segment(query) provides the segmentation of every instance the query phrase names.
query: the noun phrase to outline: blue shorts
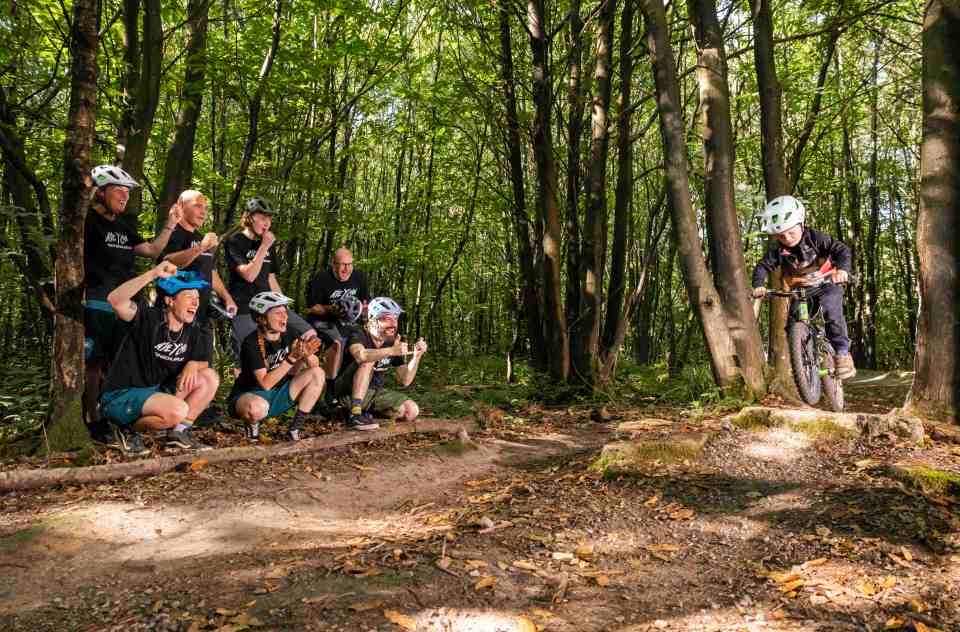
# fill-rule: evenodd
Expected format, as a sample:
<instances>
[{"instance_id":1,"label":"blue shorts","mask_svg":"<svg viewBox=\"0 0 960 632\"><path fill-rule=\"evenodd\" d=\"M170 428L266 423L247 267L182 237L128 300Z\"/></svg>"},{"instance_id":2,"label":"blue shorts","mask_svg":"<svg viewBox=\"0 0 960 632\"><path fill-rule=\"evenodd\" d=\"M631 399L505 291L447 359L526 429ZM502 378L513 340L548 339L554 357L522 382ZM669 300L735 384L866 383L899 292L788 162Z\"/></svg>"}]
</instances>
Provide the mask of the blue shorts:
<instances>
[{"instance_id":1,"label":"blue shorts","mask_svg":"<svg viewBox=\"0 0 960 632\"><path fill-rule=\"evenodd\" d=\"M173 387L162 385L148 387L140 387L117 389L105 392L100 396L101 415L120 425L128 425L141 418L144 405L151 396L157 393L174 394Z\"/></svg>"},{"instance_id":2,"label":"blue shorts","mask_svg":"<svg viewBox=\"0 0 960 632\"><path fill-rule=\"evenodd\" d=\"M268 402L269 406L267 417L276 417L282 415L295 406L295 401L291 398L290 393L291 380L286 380L283 384L270 390L253 390L237 394L228 400L228 414L232 417L239 418L236 409L236 404L240 397L247 395L255 395L263 399Z\"/></svg>"}]
</instances>

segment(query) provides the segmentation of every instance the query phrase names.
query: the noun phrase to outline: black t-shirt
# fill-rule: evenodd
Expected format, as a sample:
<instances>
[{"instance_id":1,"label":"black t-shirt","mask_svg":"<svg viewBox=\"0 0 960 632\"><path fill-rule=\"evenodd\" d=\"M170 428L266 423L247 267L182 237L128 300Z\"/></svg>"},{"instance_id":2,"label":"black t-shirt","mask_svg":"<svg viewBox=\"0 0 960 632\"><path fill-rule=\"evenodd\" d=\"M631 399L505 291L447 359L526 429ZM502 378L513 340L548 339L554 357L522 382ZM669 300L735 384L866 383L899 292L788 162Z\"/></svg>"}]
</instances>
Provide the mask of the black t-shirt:
<instances>
[{"instance_id":1,"label":"black t-shirt","mask_svg":"<svg viewBox=\"0 0 960 632\"><path fill-rule=\"evenodd\" d=\"M212 285L212 277L214 268L214 251L205 251L196 257L191 264L181 269L187 271L193 271L199 274L201 278L208 282L211 286L199 290L200 296L199 309L195 321L199 323L205 322L208 310L209 299ZM203 235L196 231L191 231L178 224L171 235L167 245L158 259L158 262L163 260L167 255L190 249L201 243Z\"/></svg>"},{"instance_id":2,"label":"black t-shirt","mask_svg":"<svg viewBox=\"0 0 960 632\"><path fill-rule=\"evenodd\" d=\"M366 275L357 269L353 271L347 281L340 282L329 268L314 275L308 283L307 294L307 306L311 307L318 304L323 305L330 305L337 299L347 296L354 296L362 302L369 302L370 298ZM311 316L311 320L326 321L336 321L336 317L328 316Z\"/></svg>"},{"instance_id":3,"label":"black t-shirt","mask_svg":"<svg viewBox=\"0 0 960 632\"><path fill-rule=\"evenodd\" d=\"M108 294L118 286L135 276L135 255L133 249L145 240L119 219L108 220L91 205L85 221L84 254L86 299L106 300Z\"/></svg>"},{"instance_id":4,"label":"black t-shirt","mask_svg":"<svg viewBox=\"0 0 960 632\"><path fill-rule=\"evenodd\" d=\"M382 348L375 345L368 331L356 329L350 332L346 345L346 351L343 356L343 366L340 371L339 375L345 375L347 371L356 361L349 349L356 344L360 344L367 349L375 349ZM386 372L393 367L403 366L405 362L403 356L389 356L375 362L370 384L370 388L374 389L383 387Z\"/></svg>"},{"instance_id":5,"label":"black t-shirt","mask_svg":"<svg viewBox=\"0 0 960 632\"><path fill-rule=\"evenodd\" d=\"M280 339L273 341L263 338L264 348L260 349L259 338L259 331L254 331L245 338L241 345L240 353L241 371L236 380L231 393L231 397L254 390L263 390L255 374L257 370L266 368L268 373L276 368L284 361L290 350L290 346L297 338L297 334L290 329L281 334ZM284 380L289 379L290 374L278 383L274 388L282 385ZM266 354L266 363L263 359Z\"/></svg>"},{"instance_id":6,"label":"black t-shirt","mask_svg":"<svg viewBox=\"0 0 960 632\"><path fill-rule=\"evenodd\" d=\"M228 289L238 307L238 314L249 314L249 301L257 294L261 292L270 291L269 274L278 274L280 269L273 246L269 250L264 260L259 273L253 283L246 281L236 270L238 266L247 264L254 258L262 242L260 239L252 240L241 232L229 238L226 242L226 255L230 272Z\"/></svg>"},{"instance_id":7,"label":"black t-shirt","mask_svg":"<svg viewBox=\"0 0 960 632\"><path fill-rule=\"evenodd\" d=\"M174 382L188 361L211 361L208 331L195 323L186 325L178 332L171 332L168 328L163 309L138 302L138 308L135 318L130 322L128 332L107 375L104 391L126 388L150 387Z\"/></svg>"}]
</instances>

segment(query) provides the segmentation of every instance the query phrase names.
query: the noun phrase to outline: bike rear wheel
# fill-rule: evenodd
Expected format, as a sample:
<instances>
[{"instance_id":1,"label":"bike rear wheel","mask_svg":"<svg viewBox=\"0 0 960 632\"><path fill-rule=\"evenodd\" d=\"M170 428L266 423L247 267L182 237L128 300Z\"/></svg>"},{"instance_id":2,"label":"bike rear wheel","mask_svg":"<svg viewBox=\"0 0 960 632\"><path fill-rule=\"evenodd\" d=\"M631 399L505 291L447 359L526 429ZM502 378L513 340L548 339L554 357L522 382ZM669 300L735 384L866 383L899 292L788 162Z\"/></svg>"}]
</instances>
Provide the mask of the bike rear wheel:
<instances>
[{"instance_id":1,"label":"bike rear wheel","mask_svg":"<svg viewBox=\"0 0 960 632\"><path fill-rule=\"evenodd\" d=\"M812 328L802 321L795 321L789 324L788 337L791 365L796 385L803 401L812 406L819 402L821 395L821 380L818 353Z\"/></svg>"},{"instance_id":2,"label":"bike rear wheel","mask_svg":"<svg viewBox=\"0 0 960 632\"><path fill-rule=\"evenodd\" d=\"M824 357L824 362L827 373L821 377L822 388L823 392L826 396L830 410L837 412L842 412L844 408L845 404L844 390L842 381L836 376L835 355L832 349Z\"/></svg>"}]
</instances>

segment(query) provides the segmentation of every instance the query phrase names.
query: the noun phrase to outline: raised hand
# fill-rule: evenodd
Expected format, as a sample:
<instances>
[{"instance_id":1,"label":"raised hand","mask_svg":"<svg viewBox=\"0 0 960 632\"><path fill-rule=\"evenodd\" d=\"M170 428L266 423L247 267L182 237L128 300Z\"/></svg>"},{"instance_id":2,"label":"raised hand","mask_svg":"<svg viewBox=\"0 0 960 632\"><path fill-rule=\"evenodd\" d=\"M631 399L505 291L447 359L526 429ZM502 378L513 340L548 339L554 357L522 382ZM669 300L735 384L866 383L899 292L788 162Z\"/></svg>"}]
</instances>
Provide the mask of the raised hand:
<instances>
[{"instance_id":1,"label":"raised hand","mask_svg":"<svg viewBox=\"0 0 960 632\"><path fill-rule=\"evenodd\" d=\"M166 228L173 230L182 219L183 217L183 212L179 200L169 208L168 215L166 224Z\"/></svg>"},{"instance_id":2,"label":"raised hand","mask_svg":"<svg viewBox=\"0 0 960 632\"><path fill-rule=\"evenodd\" d=\"M263 234L262 239L262 245L265 249L269 249L276 241L275 235L269 230Z\"/></svg>"},{"instance_id":3,"label":"raised hand","mask_svg":"<svg viewBox=\"0 0 960 632\"><path fill-rule=\"evenodd\" d=\"M425 340L421 337L417 341L414 346L414 350L413 351L416 356L422 356L427 350L427 344Z\"/></svg>"},{"instance_id":4,"label":"raised hand","mask_svg":"<svg viewBox=\"0 0 960 632\"><path fill-rule=\"evenodd\" d=\"M216 233L212 232L207 232L204 236L200 244L201 252L205 252L216 248L219 242L219 239Z\"/></svg>"},{"instance_id":5,"label":"raised hand","mask_svg":"<svg viewBox=\"0 0 960 632\"><path fill-rule=\"evenodd\" d=\"M404 342L399 334L394 340L391 349L391 355L396 356L403 356L409 354L408 343Z\"/></svg>"},{"instance_id":6,"label":"raised hand","mask_svg":"<svg viewBox=\"0 0 960 632\"><path fill-rule=\"evenodd\" d=\"M177 266L168 261L163 261L153 268L156 278L168 278L177 274L178 270Z\"/></svg>"}]
</instances>

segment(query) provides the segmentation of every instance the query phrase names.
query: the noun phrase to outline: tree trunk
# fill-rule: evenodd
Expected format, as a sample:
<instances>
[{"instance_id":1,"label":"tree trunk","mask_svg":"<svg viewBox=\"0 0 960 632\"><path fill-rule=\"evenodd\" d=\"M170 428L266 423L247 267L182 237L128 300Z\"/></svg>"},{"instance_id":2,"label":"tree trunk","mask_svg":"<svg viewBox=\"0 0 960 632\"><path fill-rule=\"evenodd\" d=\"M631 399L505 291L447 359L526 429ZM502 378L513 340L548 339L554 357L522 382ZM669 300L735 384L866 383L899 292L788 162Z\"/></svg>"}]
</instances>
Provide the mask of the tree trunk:
<instances>
[{"instance_id":1,"label":"tree trunk","mask_svg":"<svg viewBox=\"0 0 960 632\"><path fill-rule=\"evenodd\" d=\"M866 268L864 288L865 299L864 308L864 318L865 368L877 370L877 332L878 318L877 314L879 295L879 265L880 189L878 179L879 173L879 143L878 134L879 112L879 83L880 43L878 39L875 43L872 78L870 133L871 139L871 153L869 169L869 177L870 212L864 249Z\"/></svg>"},{"instance_id":2,"label":"tree trunk","mask_svg":"<svg viewBox=\"0 0 960 632\"><path fill-rule=\"evenodd\" d=\"M594 75L595 90L592 103L590 160L585 185L585 216L581 237L580 258L578 268L580 288L579 311L577 319L571 326L570 336L573 365L578 377L588 387L594 387L598 365L605 252L604 247L607 229L606 192L606 168L609 144L609 105L612 88L611 65L615 12L615 0L600 0L596 46L596 57Z\"/></svg>"},{"instance_id":3,"label":"tree trunk","mask_svg":"<svg viewBox=\"0 0 960 632\"><path fill-rule=\"evenodd\" d=\"M621 15L621 27L619 67L619 83L620 87L617 122L617 170L614 209L613 239L607 302L600 359L602 366L602 380L607 381L612 374L612 367L623 341L619 331L626 332L626 326L635 300L643 294L646 284L647 268L645 264L636 286L639 290L632 293L625 305L628 228L633 196L633 157L631 137L631 93L633 69L633 27L634 3L630 0L624 3ZM646 255L643 260L648 260L651 255Z\"/></svg>"},{"instance_id":4,"label":"tree trunk","mask_svg":"<svg viewBox=\"0 0 960 632\"><path fill-rule=\"evenodd\" d=\"M917 240L920 262L919 278L921 305L919 319L914 381L907 399L907 407L922 415L935 419L955 421L960 387L958 376L958 302L960 295L958 284L958 214L960 210L960 51L956 45L960 38L960 6L942 0L929 0L926 6L922 41L923 59L922 82L923 104L923 132L921 144L921 200L918 219Z\"/></svg>"},{"instance_id":5,"label":"tree trunk","mask_svg":"<svg viewBox=\"0 0 960 632\"><path fill-rule=\"evenodd\" d=\"M784 162L784 151L782 135L781 92L774 56L774 42L770 0L749 0L753 19L755 64L760 95L761 123L761 153L767 201L790 193ZM775 381L770 385L772 390L789 400L800 402L792 375L785 332L788 308L788 300L784 298L773 298L770 303L769 334L770 355L773 361L775 372ZM770 285L779 286L781 281L781 271L777 270L772 276Z\"/></svg>"},{"instance_id":6,"label":"tree trunk","mask_svg":"<svg viewBox=\"0 0 960 632\"><path fill-rule=\"evenodd\" d=\"M71 30L71 94L64 150L64 172L61 204L58 214L59 227L54 268L56 311L54 318L54 337L51 367L51 406L45 428L49 451L65 451L81 447L89 442L82 412L84 384L84 335L82 298L84 273L83 244L85 218L93 191L90 174L90 159L95 130L97 94L97 0L74 0Z\"/></svg>"},{"instance_id":7,"label":"tree trunk","mask_svg":"<svg viewBox=\"0 0 960 632\"><path fill-rule=\"evenodd\" d=\"M661 0L644 0L641 5L647 22L648 42L653 66L668 189L675 238L688 297L700 320L708 349L715 382L723 389L733 387L737 379L735 352L718 294L711 279L701 252L701 244L694 216L689 183L685 133L681 111L679 87L664 8Z\"/></svg>"},{"instance_id":8,"label":"tree trunk","mask_svg":"<svg viewBox=\"0 0 960 632\"><path fill-rule=\"evenodd\" d=\"M160 0L143 0L143 23L142 46L138 35L138 20L140 12L140 0L124 0L124 27L128 45L124 55L127 76L124 81L125 103L122 126L119 136L125 148L117 152L122 154L122 167L136 180L143 181L146 152L154 120L155 113L159 103L162 59L162 29ZM131 191L124 215L137 229L141 210L144 187L139 187Z\"/></svg>"},{"instance_id":9,"label":"tree trunk","mask_svg":"<svg viewBox=\"0 0 960 632\"><path fill-rule=\"evenodd\" d=\"M715 0L688 0L689 12L694 25L698 54L698 80L703 113L704 181L710 252L714 276L746 386L752 395L762 397L766 390L762 344L750 297L734 192L735 151L731 121L726 59L723 42L723 32L717 17Z\"/></svg>"},{"instance_id":10,"label":"tree trunk","mask_svg":"<svg viewBox=\"0 0 960 632\"><path fill-rule=\"evenodd\" d=\"M205 80L207 31L210 0L189 0L187 12L187 27L188 31L185 62L185 75L179 111L177 116L173 141L167 153L160 202L157 215L157 226L165 222L168 209L175 203L180 193L189 187L192 179L193 156L197 125L201 114ZM215 128L211 119L211 130Z\"/></svg>"},{"instance_id":11,"label":"tree trunk","mask_svg":"<svg viewBox=\"0 0 960 632\"><path fill-rule=\"evenodd\" d=\"M533 123L532 138L538 180L537 193L537 209L544 225L542 241L543 258L544 326L545 345L551 376L560 381L566 381L569 373L570 359L567 325L562 303L561 260L561 234L557 193L557 177L553 154L551 123L551 84L547 63L548 43L544 25L543 0L528 0L527 25L531 45L533 73L532 99L536 110Z\"/></svg>"},{"instance_id":12,"label":"tree trunk","mask_svg":"<svg viewBox=\"0 0 960 632\"><path fill-rule=\"evenodd\" d=\"M581 146L584 118L584 90L582 79L583 20L580 14L581 8L580 0L572 0L569 12L570 26L569 30L570 46L569 56L570 62L567 84L567 94L568 110L566 139L567 145L566 213L566 263L567 279L565 297L565 312L568 323L574 323L580 312L580 300L581 286L578 268L580 260L580 207L579 203L581 192ZM577 340L575 336L571 339L571 354L576 357Z\"/></svg>"},{"instance_id":13,"label":"tree trunk","mask_svg":"<svg viewBox=\"0 0 960 632\"><path fill-rule=\"evenodd\" d=\"M236 209L245 184L250 162L253 156L258 139L258 125L263 95L279 47L281 31L282 0L275 0L273 17L271 45L264 59L259 75L257 88L248 103L249 121L248 133L241 161L231 194L226 207L224 227L228 229L233 222Z\"/></svg>"},{"instance_id":14,"label":"tree trunk","mask_svg":"<svg viewBox=\"0 0 960 632\"><path fill-rule=\"evenodd\" d=\"M546 370L548 365L544 342L540 303L538 295L536 268L529 219L525 203L525 190L521 140L517 105L508 7L502 3L498 12L499 22L501 57L501 77L503 85L507 124L508 157L512 192L512 222L517 241L517 250L522 300L521 309L525 318L527 334L530 346L532 364L537 369Z\"/></svg>"}]
</instances>

